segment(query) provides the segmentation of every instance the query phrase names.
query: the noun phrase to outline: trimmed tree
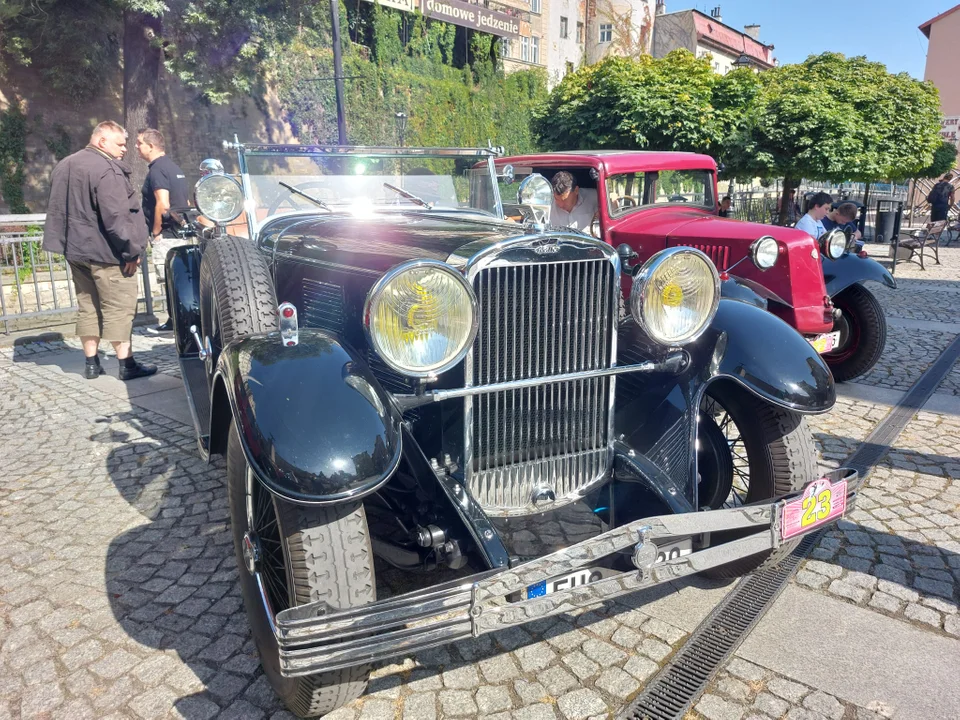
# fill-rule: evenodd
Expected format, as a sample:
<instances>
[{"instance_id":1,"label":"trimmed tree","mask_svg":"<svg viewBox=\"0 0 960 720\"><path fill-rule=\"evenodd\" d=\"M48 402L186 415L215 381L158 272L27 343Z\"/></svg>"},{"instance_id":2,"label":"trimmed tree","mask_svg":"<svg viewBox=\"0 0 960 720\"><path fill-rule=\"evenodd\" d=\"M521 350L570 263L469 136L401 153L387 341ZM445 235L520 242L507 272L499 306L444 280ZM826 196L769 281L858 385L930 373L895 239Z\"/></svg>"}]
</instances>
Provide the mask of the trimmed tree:
<instances>
[{"instance_id":1,"label":"trimmed tree","mask_svg":"<svg viewBox=\"0 0 960 720\"><path fill-rule=\"evenodd\" d=\"M780 221L785 222L789 193L803 179L868 182L909 178L930 165L941 142L939 135L941 118L938 93L930 83L920 82L903 73L892 76L881 63L868 62L864 57L846 58L838 53L825 53L795 65L786 65L759 75L757 92L741 110L742 120L725 140L722 156L728 173L738 176L785 177Z\"/></svg>"},{"instance_id":2,"label":"trimmed tree","mask_svg":"<svg viewBox=\"0 0 960 720\"><path fill-rule=\"evenodd\" d=\"M659 60L646 55L638 59L611 57L567 75L551 93L547 102L534 116L533 130L542 145L553 150L594 149L644 149L715 152L724 134L724 114L717 111L712 104L714 88L720 78L713 72L707 59L697 59L688 50L676 50Z\"/></svg>"}]
</instances>

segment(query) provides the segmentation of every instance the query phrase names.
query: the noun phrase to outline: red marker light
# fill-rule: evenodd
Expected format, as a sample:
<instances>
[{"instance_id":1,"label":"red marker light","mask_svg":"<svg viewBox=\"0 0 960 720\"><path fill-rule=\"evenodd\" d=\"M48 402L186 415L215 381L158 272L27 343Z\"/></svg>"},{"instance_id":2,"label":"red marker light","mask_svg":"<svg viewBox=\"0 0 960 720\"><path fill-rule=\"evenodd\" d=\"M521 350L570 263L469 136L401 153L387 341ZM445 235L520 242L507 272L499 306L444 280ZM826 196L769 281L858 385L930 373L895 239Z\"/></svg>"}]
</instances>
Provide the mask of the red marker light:
<instances>
[{"instance_id":1,"label":"red marker light","mask_svg":"<svg viewBox=\"0 0 960 720\"><path fill-rule=\"evenodd\" d=\"M294 313L294 309L290 307L287 307L283 309L282 314L284 318L289 318L293 317Z\"/></svg>"},{"instance_id":2,"label":"red marker light","mask_svg":"<svg viewBox=\"0 0 960 720\"><path fill-rule=\"evenodd\" d=\"M290 340L286 342L286 346L293 346L297 344L294 341Z\"/></svg>"},{"instance_id":3,"label":"red marker light","mask_svg":"<svg viewBox=\"0 0 960 720\"><path fill-rule=\"evenodd\" d=\"M729 279L730 278L729 274L725 271L724 271L719 274L721 281L725 281Z\"/></svg>"}]
</instances>

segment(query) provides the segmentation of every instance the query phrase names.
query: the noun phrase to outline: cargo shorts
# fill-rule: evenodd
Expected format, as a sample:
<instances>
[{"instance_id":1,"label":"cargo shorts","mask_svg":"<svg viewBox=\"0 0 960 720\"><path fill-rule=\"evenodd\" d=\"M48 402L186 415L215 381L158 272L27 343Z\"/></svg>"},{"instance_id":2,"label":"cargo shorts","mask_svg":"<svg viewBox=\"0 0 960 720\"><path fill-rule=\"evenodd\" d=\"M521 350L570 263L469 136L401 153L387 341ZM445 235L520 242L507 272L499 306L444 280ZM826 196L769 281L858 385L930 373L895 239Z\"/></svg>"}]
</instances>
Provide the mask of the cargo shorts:
<instances>
[{"instance_id":1,"label":"cargo shorts","mask_svg":"<svg viewBox=\"0 0 960 720\"><path fill-rule=\"evenodd\" d=\"M136 272L130 278L123 275L121 266L87 261L69 261L77 299L78 309L76 332L78 336L99 337L110 342L130 342L133 320L136 312L138 295L138 285Z\"/></svg>"}]
</instances>

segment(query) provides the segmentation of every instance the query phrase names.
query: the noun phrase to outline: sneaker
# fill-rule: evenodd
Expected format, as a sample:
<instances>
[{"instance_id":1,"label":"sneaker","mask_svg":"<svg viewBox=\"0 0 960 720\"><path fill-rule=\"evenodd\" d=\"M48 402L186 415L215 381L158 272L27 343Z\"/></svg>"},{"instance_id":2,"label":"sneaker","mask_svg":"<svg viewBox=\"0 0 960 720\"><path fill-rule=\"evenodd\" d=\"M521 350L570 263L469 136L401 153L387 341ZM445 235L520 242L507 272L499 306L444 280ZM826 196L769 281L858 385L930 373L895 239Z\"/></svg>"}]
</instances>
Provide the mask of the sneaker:
<instances>
[{"instance_id":1,"label":"sneaker","mask_svg":"<svg viewBox=\"0 0 960 720\"><path fill-rule=\"evenodd\" d=\"M100 364L86 364L84 371L84 377L87 379L96 379L101 375L105 374L105 370L103 368Z\"/></svg>"},{"instance_id":2,"label":"sneaker","mask_svg":"<svg viewBox=\"0 0 960 720\"><path fill-rule=\"evenodd\" d=\"M119 379L123 381L154 375L157 371L157 365L141 363L135 363L134 367L127 367L121 363L119 371Z\"/></svg>"},{"instance_id":3,"label":"sneaker","mask_svg":"<svg viewBox=\"0 0 960 720\"><path fill-rule=\"evenodd\" d=\"M155 327L148 328L148 332L155 334L164 333L173 331L172 319L168 318L164 323Z\"/></svg>"}]
</instances>

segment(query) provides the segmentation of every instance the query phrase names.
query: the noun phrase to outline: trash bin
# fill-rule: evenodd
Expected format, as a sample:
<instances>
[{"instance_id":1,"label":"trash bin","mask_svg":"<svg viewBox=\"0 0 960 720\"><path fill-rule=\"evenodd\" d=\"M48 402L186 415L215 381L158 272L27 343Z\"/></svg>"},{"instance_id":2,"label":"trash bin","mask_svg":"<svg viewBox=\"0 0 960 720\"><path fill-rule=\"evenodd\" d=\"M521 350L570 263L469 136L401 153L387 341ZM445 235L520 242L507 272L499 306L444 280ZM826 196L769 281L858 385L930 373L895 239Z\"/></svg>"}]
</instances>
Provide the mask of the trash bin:
<instances>
[{"instance_id":1,"label":"trash bin","mask_svg":"<svg viewBox=\"0 0 960 720\"><path fill-rule=\"evenodd\" d=\"M877 202L877 211L875 224L874 237L875 242L882 243L890 243L899 233L903 209L903 201L886 201L882 200Z\"/></svg>"}]
</instances>

